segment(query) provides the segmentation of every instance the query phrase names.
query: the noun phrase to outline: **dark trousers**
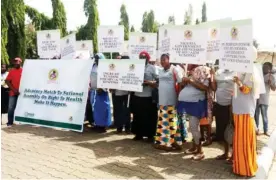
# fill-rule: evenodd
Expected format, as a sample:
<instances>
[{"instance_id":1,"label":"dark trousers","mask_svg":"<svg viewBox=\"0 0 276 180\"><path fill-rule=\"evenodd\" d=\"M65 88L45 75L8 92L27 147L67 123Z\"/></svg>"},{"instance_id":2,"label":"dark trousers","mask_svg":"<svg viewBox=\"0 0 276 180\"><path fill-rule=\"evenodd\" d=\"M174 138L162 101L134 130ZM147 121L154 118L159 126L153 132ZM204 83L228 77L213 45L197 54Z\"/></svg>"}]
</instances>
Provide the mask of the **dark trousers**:
<instances>
[{"instance_id":1,"label":"dark trousers","mask_svg":"<svg viewBox=\"0 0 276 180\"><path fill-rule=\"evenodd\" d=\"M117 127L115 128L122 129L124 126L126 130L130 130L130 112L127 102L128 104L128 95L119 96L113 95L113 105L114 125Z\"/></svg>"},{"instance_id":2,"label":"dark trousers","mask_svg":"<svg viewBox=\"0 0 276 180\"><path fill-rule=\"evenodd\" d=\"M224 133L228 124L230 123L231 115L232 112L231 111L230 106L222 106L216 103L215 106L215 113L214 111L216 122L216 139L219 141L224 141Z\"/></svg>"},{"instance_id":3,"label":"dark trousers","mask_svg":"<svg viewBox=\"0 0 276 180\"><path fill-rule=\"evenodd\" d=\"M10 96L9 98L8 113L8 123L6 124L11 125L12 125L14 120L14 112L17 104L18 96Z\"/></svg>"},{"instance_id":4,"label":"dark trousers","mask_svg":"<svg viewBox=\"0 0 276 180\"><path fill-rule=\"evenodd\" d=\"M86 107L86 110L85 115L86 119L84 120L88 120L91 125L95 124L94 123L93 115L92 106L90 102L90 99L88 99Z\"/></svg>"}]
</instances>

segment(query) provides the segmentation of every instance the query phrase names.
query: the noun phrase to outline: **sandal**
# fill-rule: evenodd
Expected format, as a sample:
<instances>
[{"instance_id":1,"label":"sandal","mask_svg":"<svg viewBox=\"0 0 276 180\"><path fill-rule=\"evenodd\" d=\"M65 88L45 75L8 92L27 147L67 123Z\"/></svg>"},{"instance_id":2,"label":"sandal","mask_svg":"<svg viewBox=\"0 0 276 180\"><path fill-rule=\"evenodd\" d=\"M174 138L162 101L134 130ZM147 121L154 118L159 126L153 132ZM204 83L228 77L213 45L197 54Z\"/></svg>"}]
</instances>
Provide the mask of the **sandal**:
<instances>
[{"instance_id":1,"label":"sandal","mask_svg":"<svg viewBox=\"0 0 276 180\"><path fill-rule=\"evenodd\" d=\"M218 156L217 155L216 160L227 160L228 158L226 154L223 154Z\"/></svg>"},{"instance_id":2,"label":"sandal","mask_svg":"<svg viewBox=\"0 0 276 180\"><path fill-rule=\"evenodd\" d=\"M195 147L194 149L193 148L185 150L184 154L186 155L190 155L195 154L197 153L197 149Z\"/></svg>"},{"instance_id":3,"label":"sandal","mask_svg":"<svg viewBox=\"0 0 276 180\"><path fill-rule=\"evenodd\" d=\"M182 150L182 146L177 144L178 143L173 143L172 146L175 150Z\"/></svg>"},{"instance_id":4,"label":"sandal","mask_svg":"<svg viewBox=\"0 0 276 180\"><path fill-rule=\"evenodd\" d=\"M205 157L204 153L197 153L199 154L195 154L192 158L192 160L196 161L200 161L205 158Z\"/></svg>"},{"instance_id":5,"label":"sandal","mask_svg":"<svg viewBox=\"0 0 276 180\"><path fill-rule=\"evenodd\" d=\"M201 145L206 146L208 146L212 144L212 140L207 140Z\"/></svg>"},{"instance_id":6,"label":"sandal","mask_svg":"<svg viewBox=\"0 0 276 180\"><path fill-rule=\"evenodd\" d=\"M153 146L155 149L167 151L168 153L168 151L172 151L174 149L172 147L168 147L157 144L153 144Z\"/></svg>"}]
</instances>

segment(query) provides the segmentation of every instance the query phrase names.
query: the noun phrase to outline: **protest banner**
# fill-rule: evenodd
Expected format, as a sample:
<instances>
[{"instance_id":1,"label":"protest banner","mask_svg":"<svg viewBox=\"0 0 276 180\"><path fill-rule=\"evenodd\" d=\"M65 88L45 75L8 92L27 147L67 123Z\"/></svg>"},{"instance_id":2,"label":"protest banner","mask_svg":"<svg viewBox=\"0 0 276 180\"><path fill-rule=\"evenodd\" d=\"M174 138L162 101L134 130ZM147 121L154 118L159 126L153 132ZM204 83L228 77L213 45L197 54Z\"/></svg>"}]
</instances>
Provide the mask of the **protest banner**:
<instances>
[{"instance_id":1,"label":"protest banner","mask_svg":"<svg viewBox=\"0 0 276 180\"><path fill-rule=\"evenodd\" d=\"M43 31L37 31L37 48L38 54L40 58L44 58L51 59L55 57L59 57L60 55L60 30L45 30Z\"/></svg>"},{"instance_id":2,"label":"protest banner","mask_svg":"<svg viewBox=\"0 0 276 180\"><path fill-rule=\"evenodd\" d=\"M99 26L97 30L98 40L98 46L99 52L117 52L122 53L124 46L124 27L122 26Z\"/></svg>"},{"instance_id":3,"label":"protest banner","mask_svg":"<svg viewBox=\"0 0 276 180\"><path fill-rule=\"evenodd\" d=\"M107 59L99 61L98 71L97 82L97 87L100 88L116 89L121 90L140 92L142 92L143 88L142 84L144 80L144 78L145 60L112 60L114 59L108 60Z\"/></svg>"},{"instance_id":4,"label":"protest banner","mask_svg":"<svg viewBox=\"0 0 276 180\"><path fill-rule=\"evenodd\" d=\"M156 54L157 38L157 34L155 33L130 33L129 38L129 54L131 59L139 59L139 56L140 52L145 51L146 51L150 54L151 58L151 60L156 60Z\"/></svg>"},{"instance_id":5,"label":"protest banner","mask_svg":"<svg viewBox=\"0 0 276 180\"><path fill-rule=\"evenodd\" d=\"M91 53L87 50L80 51L82 50L78 51L76 51L75 56L74 60L75 59L91 59L92 54L89 54Z\"/></svg>"},{"instance_id":6,"label":"protest banner","mask_svg":"<svg viewBox=\"0 0 276 180\"><path fill-rule=\"evenodd\" d=\"M76 34L74 33L72 34L71 34L61 39L61 59L72 59L74 58L76 54L75 55L76 51Z\"/></svg>"},{"instance_id":7,"label":"protest banner","mask_svg":"<svg viewBox=\"0 0 276 180\"><path fill-rule=\"evenodd\" d=\"M180 26L170 27L168 31L169 32L170 40L170 62L178 63L199 64L206 64L207 40L208 42L208 31L206 31L206 27L199 25L196 25L192 26Z\"/></svg>"},{"instance_id":8,"label":"protest banner","mask_svg":"<svg viewBox=\"0 0 276 180\"><path fill-rule=\"evenodd\" d=\"M252 24L252 20L250 19L243 20L233 21L226 23L222 23L220 26L220 37L221 41L220 56L220 60L219 67L222 69L227 69L232 70L237 72L248 73L253 73L253 63L255 59L253 57L253 45Z\"/></svg>"},{"instance_id":9,"label":"protest banner","mask_svg":"<svg viewBox=\"0 0 276 180\"><path fill-rule=\"evenodd\" d=\"M44 60L26 60L24 64L19 92L20 92L15 113L15 121L25 124L37 125L40 126L61 128L81 132L83 131L83 126L86 103L87 103L88 89L90 71L93 64L93 60L84 60L81 62L74 60L54 60L50 61ZM73 74L72 71L78 72Z\"/></svg>"},{"instance_id":10,"label":"protest banner","mask_svg":"<svg viewBox=\"0 0 276 180\"><path fill-rule=\"evenodd\" d=\"M202 25L206 26L206 30L208 30L208 34L207 49L207 55L206 53L207 62L210 63L215 64L215 61L220 58L220 24L223 23L227 22L231 22L232 19L230 18L226 18L224 19L218 20L202 23Z\"/></svg>"}]
</instances>

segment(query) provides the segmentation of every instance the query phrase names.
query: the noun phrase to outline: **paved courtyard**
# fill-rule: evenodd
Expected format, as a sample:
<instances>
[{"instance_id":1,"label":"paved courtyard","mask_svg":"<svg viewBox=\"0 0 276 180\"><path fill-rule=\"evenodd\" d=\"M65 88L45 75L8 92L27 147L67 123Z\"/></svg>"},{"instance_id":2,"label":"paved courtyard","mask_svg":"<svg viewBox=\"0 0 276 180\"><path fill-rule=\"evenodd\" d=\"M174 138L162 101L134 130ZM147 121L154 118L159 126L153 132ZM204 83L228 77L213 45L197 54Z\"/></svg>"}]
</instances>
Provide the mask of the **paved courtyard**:
<instances>
[{"instance_id":1,"label":"paved courtyard","mask_svg":"<svg viewBox=\"0 0 276 180\"><path fill-rule=\"evenodd\" d=\"M200 162L195 162L191 160L191 156L185 156L183 151L167 152L156 150L148 142L136 142L132 141L133 135L118 135L111 129L105 134L98 134L91 131L89 127L86 127L83 133L79 133L54 129L24 125L17 125L11 128L2 125L1 135L2 155L2 168L1 173L3 179L93 179L113 179L117 178L124 179L188 179L233 179L242 178L233 174L231 166L222 161L218 161L213 158L222 153L222 146L216 143L204 148L206 158ZM270 123L270 133L276 126L276 114L272 112L276 107L276 93L271 95L271 102L269 111ZM269 139L262 135L258 137L258 149L260 150ZM270 175L270 179L276 175L276 161L274 161L274 166ZM188 148L191 144L187 143L184 148ZM3 123L5 123L6 118L3 118Z\"/></svg>"}]
</instances>

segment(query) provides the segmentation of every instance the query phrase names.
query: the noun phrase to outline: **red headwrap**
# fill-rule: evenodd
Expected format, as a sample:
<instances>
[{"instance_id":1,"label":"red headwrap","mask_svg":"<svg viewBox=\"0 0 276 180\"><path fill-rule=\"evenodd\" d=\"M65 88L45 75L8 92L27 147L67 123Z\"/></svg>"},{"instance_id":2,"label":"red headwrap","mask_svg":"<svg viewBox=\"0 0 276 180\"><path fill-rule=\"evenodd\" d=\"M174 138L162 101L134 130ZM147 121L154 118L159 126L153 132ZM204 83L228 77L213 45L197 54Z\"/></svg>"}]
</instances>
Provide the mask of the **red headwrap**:
<instances>
[{"instance_id":1,"label":"red headwrap","mask_svg":"<svg viewBox=\"0 0 276 180\"><path fill-rule=\"evenodd\" d=\"M145 56L147 61L151 60L150 59L150 56L148 52L146 51L142 51L141 53L140 51L139 58L141 56Z\"/></svg>"}]
</instances>

